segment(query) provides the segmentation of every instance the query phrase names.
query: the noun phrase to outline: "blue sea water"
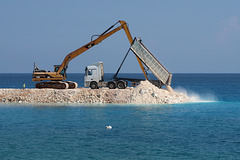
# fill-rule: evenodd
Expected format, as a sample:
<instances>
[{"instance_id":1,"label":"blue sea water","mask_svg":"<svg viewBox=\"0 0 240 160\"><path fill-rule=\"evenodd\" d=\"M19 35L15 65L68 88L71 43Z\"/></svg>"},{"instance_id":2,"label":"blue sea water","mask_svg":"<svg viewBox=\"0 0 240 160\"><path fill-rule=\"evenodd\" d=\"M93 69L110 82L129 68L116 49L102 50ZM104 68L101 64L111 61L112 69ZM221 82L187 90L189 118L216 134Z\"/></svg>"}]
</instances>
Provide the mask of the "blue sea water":
<instances>
[{"instance_id":1,"label":"blue sea water","mask_svg":"<svg viewBox=\"0 0 240 160\"><path fill-rule=\"evenodd\" d=\"M173 159L217 159L240 159L240 74L174 74L172 85L174 89L180 90L199 97L200 102L196 103L163 105L129 105L125 104L119 105L114 104L102 105L89 105L85 104L75 105L64 104L60 105L52 104L47 105L35 104L0 104L0 159L73 159ZM0 88L21 88L24 82L27 88L33 88L34 84L31 80L31 74L0 74ZM83 86L83 74L69 74L67 79L75 81L81 86ZM123 74L120 76L131 76L134 78L142 76L141 74ZM114 127L110 130L105 129L108 124ZM111 78L111 73L106 75Z\"/></svg>"}]
</instances>

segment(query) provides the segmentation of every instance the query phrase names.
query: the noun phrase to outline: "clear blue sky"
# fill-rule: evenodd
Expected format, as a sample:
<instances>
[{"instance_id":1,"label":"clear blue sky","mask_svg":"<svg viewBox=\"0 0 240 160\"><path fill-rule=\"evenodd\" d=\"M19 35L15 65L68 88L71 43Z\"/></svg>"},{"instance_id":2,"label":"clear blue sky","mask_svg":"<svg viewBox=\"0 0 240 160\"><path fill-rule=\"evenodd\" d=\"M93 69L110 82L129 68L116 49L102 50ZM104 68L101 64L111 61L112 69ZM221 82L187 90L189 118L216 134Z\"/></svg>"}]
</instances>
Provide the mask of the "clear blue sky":
<instances>
[{"instance_id":1,"label":"clear blue sky","mask_svg":"<svg viewBox=\"0 0 240 160\"><path fill-rule=\"evenodd\" d=\"M175 0L171 1L157 0L153 1L133 0L123 0L119 1L107 0L93 0L89 1L71 0L41 0L37 1L29 0L0 0L0 73L31 73L33 69L33 63L36 62L39 68L53 71L53 64L61 64L67 54L89 42L90 38L93 34L100 34L113 24L119 20L125 20L128 24L133 37L141 37L144 44L167 69L173 73L240 73L240 0L203 0L199 1L189 0ZM115 73L130 45L123 30L120 31L71 61L68 69L68 73L83 73L86 66L98 61L103 61L105 66L105 72ZM125 63L122 72L141 72L135 57L131 53Z\"/></svg>"}]
</instances>

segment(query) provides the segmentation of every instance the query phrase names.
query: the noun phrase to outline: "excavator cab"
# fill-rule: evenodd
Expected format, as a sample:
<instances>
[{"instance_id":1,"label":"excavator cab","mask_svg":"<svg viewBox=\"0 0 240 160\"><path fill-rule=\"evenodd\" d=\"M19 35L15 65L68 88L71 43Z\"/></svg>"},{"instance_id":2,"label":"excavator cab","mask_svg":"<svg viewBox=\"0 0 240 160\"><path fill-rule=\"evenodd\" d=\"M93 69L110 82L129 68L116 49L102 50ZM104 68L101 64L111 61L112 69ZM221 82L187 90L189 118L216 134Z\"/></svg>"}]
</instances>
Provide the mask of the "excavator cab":
<instances>
[{"instance_id":1,"label":"excavator cab","mask_svg":"<svg viewBox=\"0 0 240 160\"><path fill-rule=\"evenodd\" d=\"M65 68L59 73L64 77L66 77L66 68ZM54 72L57 72L60 66L61 65L54 65Z\"/></svg>"}]
</instances>

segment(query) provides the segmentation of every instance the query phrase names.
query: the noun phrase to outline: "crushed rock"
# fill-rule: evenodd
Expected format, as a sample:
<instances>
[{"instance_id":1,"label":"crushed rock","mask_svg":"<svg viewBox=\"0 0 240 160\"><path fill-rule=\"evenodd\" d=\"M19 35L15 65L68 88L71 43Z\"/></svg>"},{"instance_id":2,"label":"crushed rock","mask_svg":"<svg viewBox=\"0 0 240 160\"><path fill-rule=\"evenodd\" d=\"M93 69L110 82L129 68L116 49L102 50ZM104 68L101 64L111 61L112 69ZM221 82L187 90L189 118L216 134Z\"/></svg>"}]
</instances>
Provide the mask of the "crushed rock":
<instances>
[{"instance_id":1,"label":"crushed rock","mask_svg":"<svg viewBox=\"0 0 240 160\"><path fill-rule=\"evenodd\" d=\"M56 89L0 89L0 103L60 103L114 103L137 104L169 104L190 102L192 100L186 94L177 92L169 92L164 89L160 89L148 81L141 81L139 85L134 88L132 87L128 87L125 89L110 89L106 88L94 89L87 88L69 89L64 90Z\"/></svg>"}]
</instances>

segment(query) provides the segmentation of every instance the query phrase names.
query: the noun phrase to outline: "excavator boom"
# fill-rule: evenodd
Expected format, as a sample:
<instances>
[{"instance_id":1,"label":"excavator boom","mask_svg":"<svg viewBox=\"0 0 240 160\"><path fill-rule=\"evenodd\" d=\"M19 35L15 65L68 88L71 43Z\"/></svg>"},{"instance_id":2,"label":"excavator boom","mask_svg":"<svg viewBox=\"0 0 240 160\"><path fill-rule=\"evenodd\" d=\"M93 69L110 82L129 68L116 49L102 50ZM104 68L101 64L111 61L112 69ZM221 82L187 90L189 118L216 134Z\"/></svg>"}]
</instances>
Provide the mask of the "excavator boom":
<instances>
[{"instance_id":1,"label":"excavator boom","mask_svg":"<svg viewBox=\"0 0 240 160\"><path fill-rule=\"evenodd\" d=\"M69 62L73 59L89 49L95 45L99 44L102 41L118 31L122 29L124 30L131 45L133 41L133 39L131 35L126 22L121 20L119 21L118 21L121 25L118 27L112 30L111 30L117 23L116 24L112 26L95 39L78 49L68 54L64 59L61 65L56 65L55 68L54 72L49 72L41 70L35 67L34 71L33 72L32 80L35 81L49 80L54 81L61 81L66 79L66 72L68 65ZM45 85L46 83L43 82L41 83L36 84L36 88L45 88L45 86L47 86L46 88L60 88L55 86L54 87L54 82L51 82L51 84ZM136 56L137 59L143 73L146 79L148 79L143 65L140 59ZM68 83L71 87L71 83L72 82ZM59 86L58 83L57 86ZM68 87L67 84L66 87ZM76 88L76 87L77 86L73 87Z\"/></svg>"},{"instance_id":2,"label":"excavator boom","mask_svg":"<svg viewBox=\"0 0 240 160\"><path fill-rule=\"evenodd\" d=\"M100 35L96 40L92 41L78 49L70 53L66 56L59 69L57 73L58 75L69 62L70 61L82 53L89 49L95 45L99 44L102 41L118 31L122 29L124 29L125 32L130 43L131 45L133 41L133 39L127 26L126 22L119 20L121 21L117 21L122 25L107 33ZM147 79L147 76L144 70L144 68L140 59L136 56L136 57L141 68L144 74L146 79ZM109 27L112 28L113 26Z\"/></svg>"}]
</instances>

